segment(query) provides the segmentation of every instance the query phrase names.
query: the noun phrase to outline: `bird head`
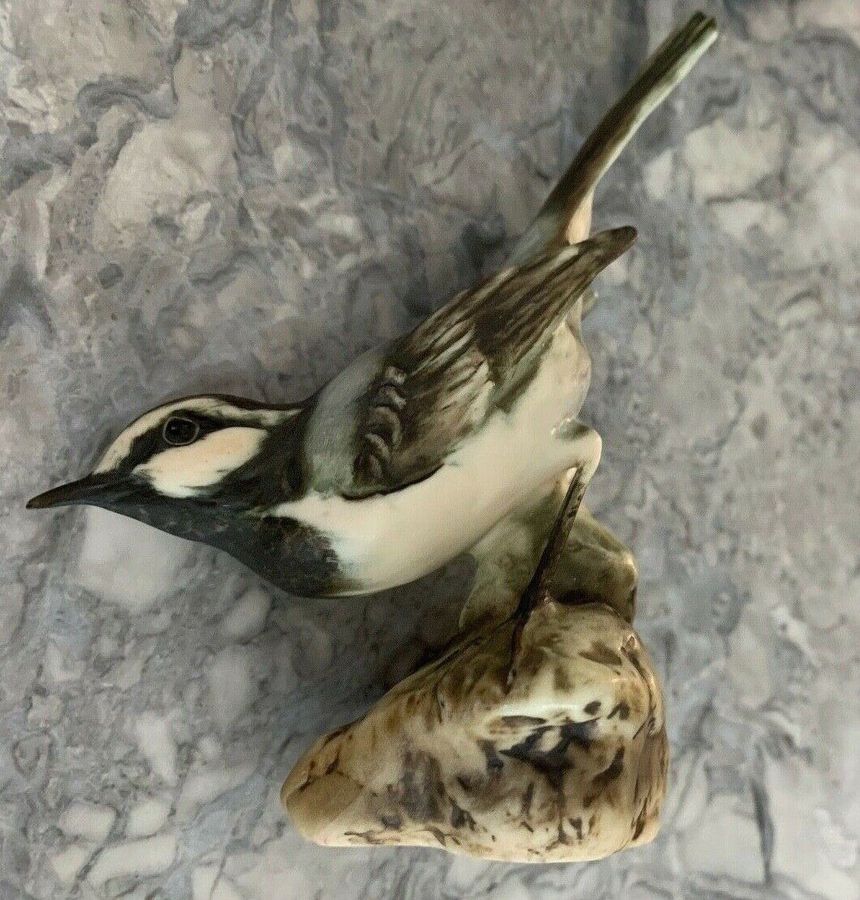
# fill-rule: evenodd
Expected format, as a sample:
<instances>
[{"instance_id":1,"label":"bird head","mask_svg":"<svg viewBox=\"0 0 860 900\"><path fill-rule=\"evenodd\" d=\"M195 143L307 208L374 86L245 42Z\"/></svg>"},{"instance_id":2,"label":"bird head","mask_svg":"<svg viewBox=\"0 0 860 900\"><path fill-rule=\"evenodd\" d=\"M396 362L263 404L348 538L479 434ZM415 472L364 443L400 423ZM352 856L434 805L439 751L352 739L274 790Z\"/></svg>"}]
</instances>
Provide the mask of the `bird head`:
<instances>
[{"instance_id":1,"label":"bird head","mask_svg":"<svg viewBox=\"0 0 860 900\"><path fill-rule=\"evenodd\" d=\"M131 517L179 536L215 543L209 533L224 529L233 520L300 491L303 482L300 439L304 407L269 406L226 396L195 396L168 402L138 417L115 438L89 475L36 496L27 503L29 510L80 504L102 507Z\"/></svg>"}]
</instances>

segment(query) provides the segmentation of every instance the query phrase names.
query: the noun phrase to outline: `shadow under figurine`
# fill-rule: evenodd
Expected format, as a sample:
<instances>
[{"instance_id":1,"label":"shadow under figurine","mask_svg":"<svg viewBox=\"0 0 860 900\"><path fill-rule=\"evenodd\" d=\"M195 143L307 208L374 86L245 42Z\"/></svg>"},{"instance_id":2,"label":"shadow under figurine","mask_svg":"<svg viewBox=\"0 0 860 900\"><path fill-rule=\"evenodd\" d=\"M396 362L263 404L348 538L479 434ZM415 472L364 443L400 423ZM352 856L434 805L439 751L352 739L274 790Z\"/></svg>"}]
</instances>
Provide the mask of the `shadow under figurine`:
<instances>
[{"instance_id":1,"label":"shadow under figurine","mask_svg":"<svg viewBox=\"0 0 860 900\"><path fill-rule=\"evenodd\" d=\"M648 654L632 627L608 605L572 605L559 602L551 589L587 479L583 471L575 474L535 572L514 613L503 620L469 629L438 660L421 668L382 697L363 718L320 739L297 763L281 790L281 799L298 830L309 840L328 846L381 845L423 845L484 858L520 862L590 861L654 839L666 786L668 755L662 695Z\"/></svg>"},{"instance_id":2,"label":"shadow under figurine","mask_svg":"<svg viewBox=\"0 0 860 900\"><path fill-rule=\"evenodd\" d=\"M73 504L99 505L177 535L220 547L283 589L309 596L334 596L373 592L412 581L474 547L480 566L509 533L506 518L534 514L568 484L573 469L595 466L600 444L595 432L575 420L590 382L590 358L581 338L581 318L594 302L590 281L633 242L635 229L620 228L589 237L594 187L648 115L678 83L717 36L714 21L698 13L653 53L635 82L587 140L508 259L508 267L450 301L409 334L361 357L306 402L278 405L218 395L188 397L159 406L134 421L110 445L91 474L31 499L30 509ZM476 619L485 613L483 596L498 604L490 561L468 608ZM595 522L582 545L603 555L610 547ZM529 572L531 550L519 569ZM509 579L509 601L519 594ZM633 594L625 601L632 615Z\"/></svg>"}]
</instances>

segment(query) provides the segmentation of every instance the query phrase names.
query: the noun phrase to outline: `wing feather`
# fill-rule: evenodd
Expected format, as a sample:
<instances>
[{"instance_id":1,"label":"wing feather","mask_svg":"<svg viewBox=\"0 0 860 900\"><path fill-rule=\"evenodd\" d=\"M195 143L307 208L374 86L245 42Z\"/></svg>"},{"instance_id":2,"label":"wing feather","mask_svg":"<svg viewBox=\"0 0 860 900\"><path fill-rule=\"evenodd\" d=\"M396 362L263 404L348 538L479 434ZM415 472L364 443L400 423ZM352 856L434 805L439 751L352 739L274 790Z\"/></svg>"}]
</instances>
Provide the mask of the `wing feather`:
<instances>
[{"instance_id":1,"label":"wing feather","mask_svg":"<svg viewBox=\"0 0 860 900\"><path fill-rule=\"evenodd\" d=\"M389 347L384 364L363 398L359 412L351 496L391 492L430 475L443 464L446 458L498 408L504 396L534 375L534 368L523 364L527 357L538 359L552 333L597 273L630 246L636 234L631 227L604 232L591 239L533 259L518 268L507 268L468 291L462 292L410 333Z\"/></svg>"}]
</instances>

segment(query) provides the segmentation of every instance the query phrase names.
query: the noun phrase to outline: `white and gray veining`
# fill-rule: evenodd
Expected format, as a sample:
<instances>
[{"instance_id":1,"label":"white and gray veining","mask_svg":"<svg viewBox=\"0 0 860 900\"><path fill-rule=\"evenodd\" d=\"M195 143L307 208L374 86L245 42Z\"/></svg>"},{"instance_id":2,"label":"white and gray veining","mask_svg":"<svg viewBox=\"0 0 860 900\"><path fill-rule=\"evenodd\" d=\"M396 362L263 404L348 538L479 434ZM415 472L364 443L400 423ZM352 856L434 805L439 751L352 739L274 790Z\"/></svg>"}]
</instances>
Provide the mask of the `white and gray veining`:
<instances>
[{"instance_id":1,"label":"white and gray veining","mask_svg":"<svg viewBox=\"0 0 860 900\"><path fill-rule=\"evenodd\" d=\"M328 850L305 843L289 826L277 802L282 779L314 737L358 715L453 627L459 610L444 603L468 577L462 566L379 598L309 602L276 594L228 558L96 511L42 517L22 510L24 500L55 479L82 473L122 422L167 396L210 388L273 399L302 397L366 348L403 331L442 298L503 258L572 152L657 40L691 11L687 3L450 3L298 0L37 0L1 3L0 417L2 583L0 613L0 898L379 898L669 897L858 898L860 593L858 293L860 286L860 12L850 0L703 4L719 20L723 38L624 153L598 191L595 227L636 224L638 246L600 281L602 303L586 323L595 374L583 415L604 437L603 463L588 492L592 507L635 549L643 572L637 626L664 681L673 764L663 830L655 843L596 864L531 868L458 859L430 850Z\"/></svg>"}]
</instances>

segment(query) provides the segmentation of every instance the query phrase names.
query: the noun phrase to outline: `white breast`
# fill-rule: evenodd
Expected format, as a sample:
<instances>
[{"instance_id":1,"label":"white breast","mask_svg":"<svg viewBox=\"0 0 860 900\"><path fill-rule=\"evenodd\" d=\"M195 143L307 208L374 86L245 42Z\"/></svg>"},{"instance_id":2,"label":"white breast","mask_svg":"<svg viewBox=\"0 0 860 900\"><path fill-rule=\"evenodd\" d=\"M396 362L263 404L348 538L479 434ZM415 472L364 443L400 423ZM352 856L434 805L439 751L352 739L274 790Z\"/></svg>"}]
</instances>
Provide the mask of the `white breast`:
<instances>
[{"instance_id":1,"label":"white breast","mask_svg":"<svg viewBox=\"0 0 860 900\"><path fill-rule=\"evenodd\" d=\"M474 545L492 526L571 465L569 445L554 434L558 423L579 411L588 387L591 363L583 346L565 324L557 332L536 376L510 413L496 412L474 437L463 443L433 476L397 492L354 501L313 493L293 502L281 504L274 513L299 519L325 534L342 563L344 574L361 584L363 591L381 590L411 581L437 568Z\"/></svg>"}]
</instances>

